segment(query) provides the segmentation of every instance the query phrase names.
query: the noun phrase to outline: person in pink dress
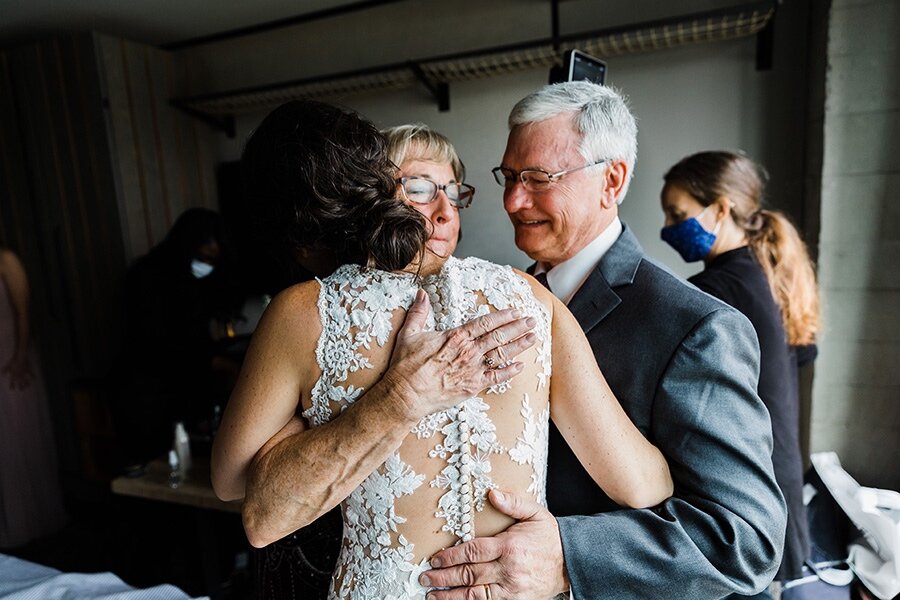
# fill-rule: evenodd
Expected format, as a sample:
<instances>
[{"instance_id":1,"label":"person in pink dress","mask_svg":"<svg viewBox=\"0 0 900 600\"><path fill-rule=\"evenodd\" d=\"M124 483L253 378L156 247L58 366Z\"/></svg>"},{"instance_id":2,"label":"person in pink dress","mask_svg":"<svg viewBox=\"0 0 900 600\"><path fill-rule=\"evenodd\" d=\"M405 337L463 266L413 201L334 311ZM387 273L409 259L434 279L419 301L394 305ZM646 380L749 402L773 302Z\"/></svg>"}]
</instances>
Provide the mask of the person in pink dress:
<instances>
[{"instance_id":1,"label":"person in pink dress","mask_svg":"<svg viewBox=\"0 0 900 600\"><path fill-rule=\"evenodd\" d=\"M58 477L55 445L42 377L35 353L30 347L29 286L26 272L18 256L10 250L0 248L0 549L14 548L59 530L66 522Z\"/></svg>"}]
</instances>

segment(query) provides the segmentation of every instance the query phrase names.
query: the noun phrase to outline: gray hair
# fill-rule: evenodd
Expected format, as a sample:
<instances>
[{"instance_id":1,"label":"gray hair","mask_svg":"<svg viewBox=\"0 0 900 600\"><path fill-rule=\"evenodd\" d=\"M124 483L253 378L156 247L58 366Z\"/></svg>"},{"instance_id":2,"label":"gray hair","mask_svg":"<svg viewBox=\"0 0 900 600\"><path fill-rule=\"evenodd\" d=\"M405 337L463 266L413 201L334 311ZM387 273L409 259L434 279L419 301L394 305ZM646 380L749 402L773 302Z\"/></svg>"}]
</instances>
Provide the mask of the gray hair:
<instances>
[{"instance_id":1,"label":"gray hair","mask_svg":"<svg viewBox=\"0 0 900 600\"><path fill-rule=\"evenodd\" d=\"M465 168L454 147L447 137L433 130L422 122L392 127L381 131L387 142L388 157L398 168L408 157L449 163L453 171L457 182L463 182L465 178Z\"/></svg>"},{"instance_id":2,"label":"gray hair","mask_svg":"<svg viewBox=\"0 0 900 600\"><path fill-rule=\"evenodd\" d=\"M562 114L571 113L574 127L581 135L579 153L589 162L605 159L624 160L628 167L628 178L619 197L619 203L624 198L633 175L637 157L637 127L635 118L628 107L626 98L614 88L595 84L587 81L574 81L548 85L530 94L518 102L511 111L508 121L509 128L547 120Z\"/></svg>"}]
</instances>

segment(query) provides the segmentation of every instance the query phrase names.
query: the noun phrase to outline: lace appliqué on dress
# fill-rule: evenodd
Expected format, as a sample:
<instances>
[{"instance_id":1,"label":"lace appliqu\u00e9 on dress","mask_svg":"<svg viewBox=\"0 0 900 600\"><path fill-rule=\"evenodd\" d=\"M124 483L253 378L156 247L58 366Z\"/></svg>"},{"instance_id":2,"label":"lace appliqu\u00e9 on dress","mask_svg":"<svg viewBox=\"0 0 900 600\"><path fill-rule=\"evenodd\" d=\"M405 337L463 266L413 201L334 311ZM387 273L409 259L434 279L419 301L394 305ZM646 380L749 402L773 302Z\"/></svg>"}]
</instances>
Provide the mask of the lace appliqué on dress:
<instances>
[{"instance_id":1,"label":"lace appliqu\u00e9 on dress","mask_svg":"<svg viewBox=\"0 0 900 600\"><path fill-rule=\"evenodd\" d=\"M420 284L429 294L433 310L426 329L450 329L490 311L514 306L537 318L538 388L547 385L550 373L549 314L533 295L527 283L510 269L475 259L458 260L450 258L440 272L420 280L408 274L393 274L346 264L322 281L318 305L323 330L315 354L322 373L311 393L312 406L303 413L313 426L323 425L356 401L365 390L346 383L349 374L373 367L363 352L386 343L391 333L393 312L410 307ZM488 416L489 406L481 397L471 397L455 407L426 416L411 430L419 439L436 438L429 456L447 461L441 472L429 484L444 490L435 515L446 522L443 529L466 541L474 536L474 513L483 510L488 490L497 487L491 479L491 457L507 453L517 464L531 464L533 471L530 491L543 504L548 410L534 415L526 396L523 401L524 428L512 450L499 445L495 425ZM395 452L344 501L344 541L329 598L358 600L422 598L428 590L418 583L418 576L428 568L426 560L414 564L414 545L397 531L406 518L395 513L395 499L413 494L424 482L425 476L417 473ZM510 388L502 382L487 391L498 394Z\"/></svg>"},{"instance_id":2,"label":"lace appliqu\u00e9 on dress","mask_svg":"<svg viewBox=\"0 0 900 600\"><path fill-rule=\"evenodd\" d=\"M518 464L532 464L532 482L527 491L533 494L536 500L541 504L545 504L547 459L549 435L549 407L544 409L539 415L535 414L529 402L527 393L523 400L523 407L521 413L525 424L522 434L518 437L516 446L509 450L510 458Z\"/></svg>"}]
</instances>

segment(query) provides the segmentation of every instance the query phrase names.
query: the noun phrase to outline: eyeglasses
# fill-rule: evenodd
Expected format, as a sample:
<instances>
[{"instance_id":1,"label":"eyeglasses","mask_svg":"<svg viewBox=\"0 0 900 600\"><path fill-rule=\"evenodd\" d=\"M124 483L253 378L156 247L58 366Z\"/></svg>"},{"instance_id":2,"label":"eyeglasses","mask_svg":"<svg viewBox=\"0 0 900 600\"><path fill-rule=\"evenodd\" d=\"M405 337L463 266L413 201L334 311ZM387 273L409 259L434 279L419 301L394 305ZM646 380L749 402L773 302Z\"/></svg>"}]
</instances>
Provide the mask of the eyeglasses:
<instances>
[{"instance_id":1,"label":"eyeglasses","mask_svg":"<svg viewBox=\"0 0 900 600\"><path fill-rule=\"evenodd\" d=\"M497 167L492 170L494 177L498 184L507 188L511 188L519 180L527 191L538 192L547 190L551 184L556 182L565 175L573 172L589 168L607 162L608 158L600 160L583 166L554 173L549 173L545 171L536 169L527 169L519 172L503 167Z\"/></svg>"},{"instance_id":2,"label":"eyeglasses","mask_svg":"<svg viewBox=\"0 0 900 600\"><path fill-rule=\"evenodd\" d=\"M421 204L428 204L435 200L439 191L443 190L451 204L458 209L466 208L472 203L475 191L473 186L462 183L449 183L445 185L438 184L428 179L419 177L403 177L398 179L403 191L404 198L414 203Z\"/></svg>"}]
</instances>

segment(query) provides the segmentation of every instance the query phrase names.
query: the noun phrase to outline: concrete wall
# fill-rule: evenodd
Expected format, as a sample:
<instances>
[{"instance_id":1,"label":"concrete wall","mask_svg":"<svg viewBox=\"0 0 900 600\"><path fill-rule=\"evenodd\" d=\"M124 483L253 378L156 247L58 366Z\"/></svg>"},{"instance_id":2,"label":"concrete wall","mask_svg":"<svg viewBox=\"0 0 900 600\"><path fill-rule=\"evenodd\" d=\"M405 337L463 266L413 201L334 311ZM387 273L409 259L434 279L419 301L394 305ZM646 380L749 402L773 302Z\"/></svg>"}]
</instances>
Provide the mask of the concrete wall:
<instances>
[{"instance_id":1,"label":"concrete wall","mask_svg":"<svg viewBox=\"0 0 900 600\"><path fill-rule=\"evenodd\" d=\"M900 469L896 466L900 450L900 279L900 209L896 200L900 194L900 42L895 34L900 20L900 4L894 0L834 0L830 15L827 86L824 119L824 162L821 182L820 283L825 302L825 328L817 370L812 411L812 450L836 450L846 468L864 484L900 489Z\"/></svg>"}]
</instances>

